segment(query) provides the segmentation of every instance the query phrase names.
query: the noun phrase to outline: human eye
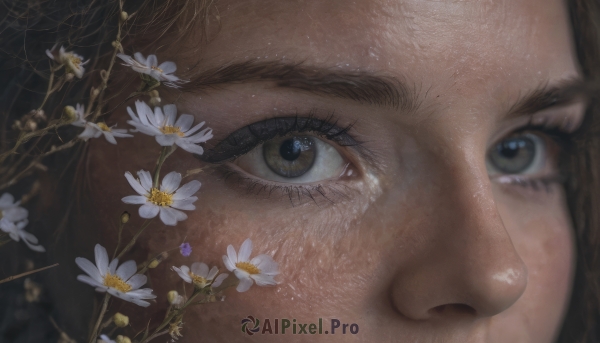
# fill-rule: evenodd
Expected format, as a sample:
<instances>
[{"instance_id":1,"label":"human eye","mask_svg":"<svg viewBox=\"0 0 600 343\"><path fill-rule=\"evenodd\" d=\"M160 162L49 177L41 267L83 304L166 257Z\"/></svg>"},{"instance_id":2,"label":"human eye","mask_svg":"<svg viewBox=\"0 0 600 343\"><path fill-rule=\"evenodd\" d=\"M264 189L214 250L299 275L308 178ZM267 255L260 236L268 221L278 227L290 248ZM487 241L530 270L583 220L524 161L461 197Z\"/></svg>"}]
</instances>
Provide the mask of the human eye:
<instances>
[{"instance_id":1,"label":"human eye","mask_svg":"<svg viewBox=\"0 0 600 343\"><path fill-rule=\"evenodd\" d=\"M348 179L358 175L357 158L352 158L352 154L360 155L364 153L359 142L354 139L348 132L351 126L341 127L330 117L322 119L311 117L280 117L260 121L239 129L220 142L212 149L208 149L201 158L203 161L222 165L229 175L233 174L247 186L249 190L263 190L270 194L279 189L289 196L292 192L295 198L305 195L314 200L315 195L322 196L330 200L334 194L340 194L338 190L332 191L331 187L336 187Z\"/></svg>"},{"instance_id":2,"label":"human eye","mask_svg":"<svg viewBox=\"0 0 600 343\"><path fill-rule=\"evenodd\" d=\"M257 177L267 180L285 183L304 183L319 182L340 176L348 162L344 159L333 145L314 136L306 135L287 135L269 140L259 145L248 153L236 159L234 163L247 172Z\"/></svg>"},{"instance_id":3,"label":"human eye","mask_svg":"<svg viewBox=\"0 0 600 343\"><path fill-rule=\"evenodd\" d=\"M542 125L527 125L502 138L492 145L488 151L486 158L486 166L491 179L501 183L530 187L535 190L547 189L551 184L561 183L564 179L560 164L562 158L568 149L572 133L563 131L558 127L546 127Z\"/></svg>"}]
</instances>

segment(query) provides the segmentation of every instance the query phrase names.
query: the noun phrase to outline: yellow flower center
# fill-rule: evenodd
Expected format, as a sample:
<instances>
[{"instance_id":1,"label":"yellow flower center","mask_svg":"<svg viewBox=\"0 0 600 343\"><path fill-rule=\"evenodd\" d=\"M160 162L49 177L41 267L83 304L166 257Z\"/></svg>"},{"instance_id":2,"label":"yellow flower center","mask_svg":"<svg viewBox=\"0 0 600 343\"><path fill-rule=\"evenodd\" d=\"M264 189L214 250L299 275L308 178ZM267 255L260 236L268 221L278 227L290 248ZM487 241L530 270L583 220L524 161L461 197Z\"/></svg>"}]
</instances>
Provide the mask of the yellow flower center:
<instances>
[{"instance_id":1,"label":"yellow flower center","mask_svg":"<svg viewBox=\"0 0 600 343\"><path fill-rule=\"evenodd\" d=\"M189 275L192 279L193 283L201 288L203 288L208 284L208 280L191 272L189 272Z\"/></svg>"},{"instance_id":2,"label":"yellow flower center","mask_svg":"<svg viewBox=\"0 0 600 343\"><path fill-rule=\"evenodd\" d=\"M239 269L245 271L250 274L260 274L260 269L254 265L248 262L238 262L234 265Z\"/></svg>"},{"instance_id":3,"label":"yellow flower center","mask_svg":"<svg viewBox=\"0 0 600 343\"><path fill-rule=\"evenodd\" d=\"M69 55L68 60L72 63L77 67L81 64L81 59L73 55Z\"/></svg>"},{"instance_id":4,"label":"yellow flower center","mask_svg":"<svg viewBox=\"0 0 600 343\"><path fill-rule=\"evenodd\" d=\"M169 194L165 192L160 191L159 189L153 188L152 188L150 192L150 195L147 197L150 202L156 205L163 206L170 206L173 202L173 194Z\"/></svg>"},{"instance_id":5,"label":"yellow flower center","mask_svg":"<svg viewBox=\"0 0 600 343\"><path fill-rule=\"evenodd\" d=\"M110 287L125 293L130 291L133 288L118 276L107 273L104 279L104 286Z\"/></svg>"},{"instance_id":6,"label":"yellow flower center","mask_svg":"<svg viewBox=\"0 0 600 343\"><path fill-rule=\"evenodd\" d=\"M162 126L164 127L160 128L161 132L165 134L176 134L180 137L183 137L184 135L183 131L182 133L179 127L175 126Z\"/></svg>"},{"instance_id":7,"label":"yellow flower center","mask_svg":"<svg viewBox=\"0 0 600 343\"><path fill-rule=\"evenodd\" d=\"M97 122L98 128L99 126L101 130L109 132L112 130L103 122L99 122L98 124Z\"/></svg>"},{"instance_id":8,"label":"yellow flower center","mask_svg":"<svg viewBox=\"0 0 600 343\"><path fill-rule=\"evenodd\" d=\"M157 72L163 73L163 70L161 68L154 66L152 66L151 69L154 70L159 71Z\"/></svg>"}]
</instances>

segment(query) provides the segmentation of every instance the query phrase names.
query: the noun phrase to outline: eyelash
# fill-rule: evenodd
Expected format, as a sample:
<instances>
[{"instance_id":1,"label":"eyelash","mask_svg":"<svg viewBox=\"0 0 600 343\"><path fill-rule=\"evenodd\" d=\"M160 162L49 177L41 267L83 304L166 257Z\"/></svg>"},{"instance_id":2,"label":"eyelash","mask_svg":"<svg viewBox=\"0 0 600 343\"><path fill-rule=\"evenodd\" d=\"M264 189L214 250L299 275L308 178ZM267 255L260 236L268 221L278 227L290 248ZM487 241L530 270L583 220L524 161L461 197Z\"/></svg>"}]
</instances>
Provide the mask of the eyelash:
<instances>
[{"instance_id":1,"label":"eyelash","mask_svg":"<svg viewBox=\"0 0 600 343\"><path fill-rule=\"evenodd\" d=\"M304 203L305 199L311 201L318 205L322 203L317 199L324 198L328 204L334 204L337 200L349 198L348 193L353 189L342 182L329 182L325 184L282 185L262 181L258 179L245 176L241 171L225 163L245 154L265 142L278 136L301 133L311 133L335 143L340 146L352 147L363 159L370 160L373 153L364 147L361 142L353 138L348 132L353 127L353 123L343 127L337 126L337 120L331 113L322 119L316 118L316 111L311 111L305 118L297 115L293 117L280 117L268 119L249 125L234 132L220 142L211 150L206 150L204 155L198 157L203 161L214 164L218 164L217 169L225 182L232 179L236 180L238 185L246 189L247 193L256 196L266 193L269 197L276 192L288 197L292 206ZM244 134L248 134L253 137L240 137Z\"/></svg>"},{"instance_id":2,"label":"eyelash","mask_svg":"<svg viewBox=\"0 0 600 343\"><path fill-rule=\"evenodd\" d=\"M214 164L220 164L217 168L225 181L236 177L239 185L245 188L247 193L257 196L265 192L269 197L275 192L288 197L292 206L303 203L303 197L319 205L317 199L321 197L332 205L338 199L347 199L349 187L341 183L309 185L281 185L265 182L245 176L239 171L223 163L245 154L266 141L278 136L284 136L288 134L310 132L334 142L341 146L352 146L363 158L370 159L374 154L362 146L362 142L356 140L347 133L355 124L350 124L342 128L338 127L333 113L322 119L315 118L315 111L311 111L307 117L280 117L268 119L247 126L234 132L200 157L203 161ZM552 140L559 148L557 163L559 163L557 175L540 177L502 176L497 180L501 183L518 186L538 192L543 190L550 193L553 184L561 184L565 182L564 170L560 164L562 157L570 149L574 134L556 126L550 127L544 124L535 125L530 123L510 133L512 135L528 132L539 134ZM236 135L244 132L250 133L254 137L250 142L238 141ZM216 152L221 158L211 158L211 152L214 153L219 147L223 147L224 151ZM263 130L251 130L261 127L266 128L270 126L271 130L267 132Z\"/></svg>"},{"instance_id":3,"label":"eyelash","mask_svg":"<svg viewBox=\"0 0 600 343\"><path fill-rule=\"evenodd\" d=\"M558 172L554 175L539 177L507 176L501 176L497 178L497 181L503 184L508 184L517 186L534 191L544 191L548 193L552 190L552 185L557 184L563 184L566 180L564 167L561 163L564 156L569 152L572 147L571 143L575 132L570 132L565 128L554 126L549 126L542 124L536 125L530 123L512 132L511 135L529 132L540 134L552 140L559 148L557 160L557 165Z\"/></svg>"}]
</instances>

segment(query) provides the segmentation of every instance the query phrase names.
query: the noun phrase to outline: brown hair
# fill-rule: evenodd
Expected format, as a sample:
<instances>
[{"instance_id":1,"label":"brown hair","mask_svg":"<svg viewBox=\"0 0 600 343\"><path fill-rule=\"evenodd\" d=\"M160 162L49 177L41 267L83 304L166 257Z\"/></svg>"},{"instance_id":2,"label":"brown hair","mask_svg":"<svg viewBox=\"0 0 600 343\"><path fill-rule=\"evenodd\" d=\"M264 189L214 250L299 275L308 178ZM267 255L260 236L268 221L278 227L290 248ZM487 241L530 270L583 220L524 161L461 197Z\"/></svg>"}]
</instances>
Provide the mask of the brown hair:
<instances>
[{"instance_id":1,"label":"brown hair","mask_svg":"<svg viewBox=\"0 0 600 343\"><path fill-rule=\"evenodd\" d=\"M10 128L12 122L31 110L32 104L41 102L48 73L47 59L43 51L58 42L73 48L100 67L112 49L119 7L118 2L65 0L49 2L37 1L22 2L14 0L5 15L0 20L0 32L3 42L0 56L0 151L4 151L16 138ZM565 185L568 204L574 225L577 248L577 264L571 301L559 337L559 343L594 342L599 340L600 307L600 104L596 97L592 97L585 122L574 138L573 148L567 159L568 180ZM10 190L17 194L27 194L31 187L25 185L39 178L48 187L37 202L37 213L62 213L43 221L38 220L31 223L31 230L52 248L45 262L39 255L33 259L42 266L56 260L65 261L62 270L47 274L47 283L64 285L52 291L49 303L61 304L57 308L78 307L80 299L70 291L75 285L72 257L78 250L76 242L88 233L71 227L66 235L51 235L60 233L72 214L86 210L77 207L77 194L71 182L79 175L76 160L84 150L82 146L66 153L54 155L43 163L50 168L48 174L40 174L27 178ZM203 25L218 16L211 8L212 0L126 1L124 10L133 15L127 26L128 35L122 44L142 51L152 43L163 42L161 38L167 36L173 41L181 41L194 25ZM600 79L600 3L595 0L568 0L567 4L571 18L576 51L584 78L593 83ZM27 256L21 246L10 245L0 248L0 256L12 256L0 259L3 273L10 275L23 271L23 262L13 256ZM82 87L67 87L46 107L58 109L69 103L67 99L79 99L87 97ZM60 325L72 333L85 327L87 318L78 316L77 309L61 313ZM74 137L68 128L58 134L24 145L24 152L34 144L49 146L62 137ZM97 74L87 78L88 83L97 80ZM56 118L61 115L56 111L47 115ZM84 337L85 332L80 332L74 338Z\"/></svg>"}]
</instances>

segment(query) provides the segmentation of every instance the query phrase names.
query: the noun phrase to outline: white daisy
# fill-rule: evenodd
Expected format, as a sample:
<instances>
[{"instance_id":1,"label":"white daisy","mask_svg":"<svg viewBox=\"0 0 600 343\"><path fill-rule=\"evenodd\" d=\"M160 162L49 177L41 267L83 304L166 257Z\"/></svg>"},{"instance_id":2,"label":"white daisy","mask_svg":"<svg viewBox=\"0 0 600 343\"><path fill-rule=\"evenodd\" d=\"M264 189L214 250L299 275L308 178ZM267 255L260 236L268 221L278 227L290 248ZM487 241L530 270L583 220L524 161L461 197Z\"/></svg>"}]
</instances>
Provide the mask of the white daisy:
<instances>
[{"instance_id":1,"label":"white daisy","mask_svg":"<svg viewBox=\"0 0 600 343\"><path fill-rule=\"evenodd\" d=\"M62 45L57 53L55 50L56 46L51 49L46 51L47 56L53 60L65 65L67 72L71 72L79 78L81 78L85 70L83 67L88 61L83 62L83 57L79 55L72 52L67 52Z\"/></svg>"},{"instance_id":2,"label":"white daisy","mask_svg":"<svg viewBox=\"0 0 600 343\"><path fill-rule=\"evenodd\" d=\"M128 137L133 137L133 135L127 133L127 129L114 129L116 125L109 127L103 122L93 123L85 120L85 111L84 106L80 104L76 104L75 113L77 119L70 124L72 125L85 128L83 132L78 137L86 141L91 138L97 138L103 135L108 142L112 144L117 144L115 137L123 138Z\"/></svg>"},{"instance_id":3,"label":"white daisy","mask_svg":"<svg viewBox=\"0 0 600 343\"><path fill-rule=\"evenodd\" d=\"M150 55L146 58L139 52L135 52L133 59L131 56L123 54L118 54L116 55L126 63L122 64L131 68L138 73L149 75L156 80L163 83L168 86L177 88L179 83L188 82L180 79L173 74L177 68L175 63L170 61L166 61L158 65L158 63L156 55Z\"/></svg>"},{"instance_id":4,"label":"white daisy","mask_svg":"<svg viewBox=\"0 0 600 343\"><path fill-rule=\"evenodd\" d=\"M103 122L94 123L88 122L85 127L85 130L78 136L85 141L90 138L97 138L102 135L103 135L108 142L112 144L117 144L115 137L124 138L129 137L133 137L133 135L127 133L127 129L115 129L116 125L109 127Z\"/></svg>"},{"instance_id":5,"label":"white daisy","mask_svg":"<svg viewBox=\"0 0 600 343\"><path fill-rule=\"evenodd\" d=\"M106 249L97 243L95 249L95 257L96 265L87 259L80 257L75 258L76 264L89 275L78 275L77 280L88 284L94 287L99 292L107 292L114 296L146 308L150 303L143 300L157 298L153 293L151 288L138 289L147 282L147 278L145 275L137 274L137 265L135 261L131 260L125 262L117 268L118 263L118 259L113 259L109 264L108 255Z\"/></svg>"},{"instance_id":6,"label":"white daisy","mask_svg":"<svg viewBox=\"0 0 600 343\"><path fill-rule=\"evenodd\" d=\"M273 285L278 284L274 279L275 275L279 274L278 269L278 264L273 260L271 256L265 254L259 255L250 260L250 256L252 251L252 240L246 239L243 243L237 255L233 246L229 245L227 249L227 255L223 255L223 261L227 269L233 272L240 281L236 289L239 292L245 292L250 288L254 280L258 286Z\"/></svg>"},{"instance_id":7,"label":"white daisy","mask_svg":"<svg viewBox=\"0 0 600 343\"><path fill-rule=\"evenodd\" d=\"M206 128L200 132L196 132L206 123L202 122L192 127L194 116L187 114L183 114L176 120L177 109L174 104L165 105L161 111L161 107L155 107L154 112L144 101L135 101L137 116L129 106L127 110L132 120L126 121L137 129L136 130L148 135L155 136L156 141L162 146L172 146L174 143L186 151L200 155L203 154L203 148L197 144L205 142L213 137L211 128Z\"/></svg>"},{"instance_id":8,"label":"white daisy","mask_svg":"<svg viewBox=\"0 0 600 343\"><path fill-rule=\"evenodd\" d=\"M222 282L222 281L229 275L225 273L221 274L215 279L219 269L215 266L209 271L208 266L204 263L200 262L196 262L191 265L191 271L190 267L183 265L179 268L173 266L172 268L184 281L188 283L192 283L199 288L203 288L209 285L213 287L218 287Z\"/></svg>"},{"instance_id":9,"label":"white daisy","mask_svg":"<svg viewBox=\"0 0 600 343\"><path fill-rule=\"evenodd\" d=\"M153 218L160 213L160 219L164 224L174 226L177 222L187 219L187 215L179 210L196 210L193 204L198 198L192 195L200 189L201 183L196 180L191 181L180 187L182 177L180 173L174 172L168 173L163 179L159 190L153 187L151 174L147 171L141 170L137 173L139 178L136 180L130 172L126 172L125 176L132 187L139 195L126 196L121 200L128 204L138 204L142 205L139 209L139 215L143 218Z\"/></svg>"},{"instance_id":10,"label":"white daisy","mask_svg":"<svg viewBox=\"0 0 600 343\"><path fill-rule=\"evenodd\" d=\"M45 248L40 245L37 245L38 239L30 233L24 231L24 227L28 224L28 212L25 208L18 206L20 202L14 202L14 197L8 193L4 193L0 198L0 230L8 234L10 238L18 242L22 239L30 249L39 252L44 252Z\"/></svg>"}]
</instances>

